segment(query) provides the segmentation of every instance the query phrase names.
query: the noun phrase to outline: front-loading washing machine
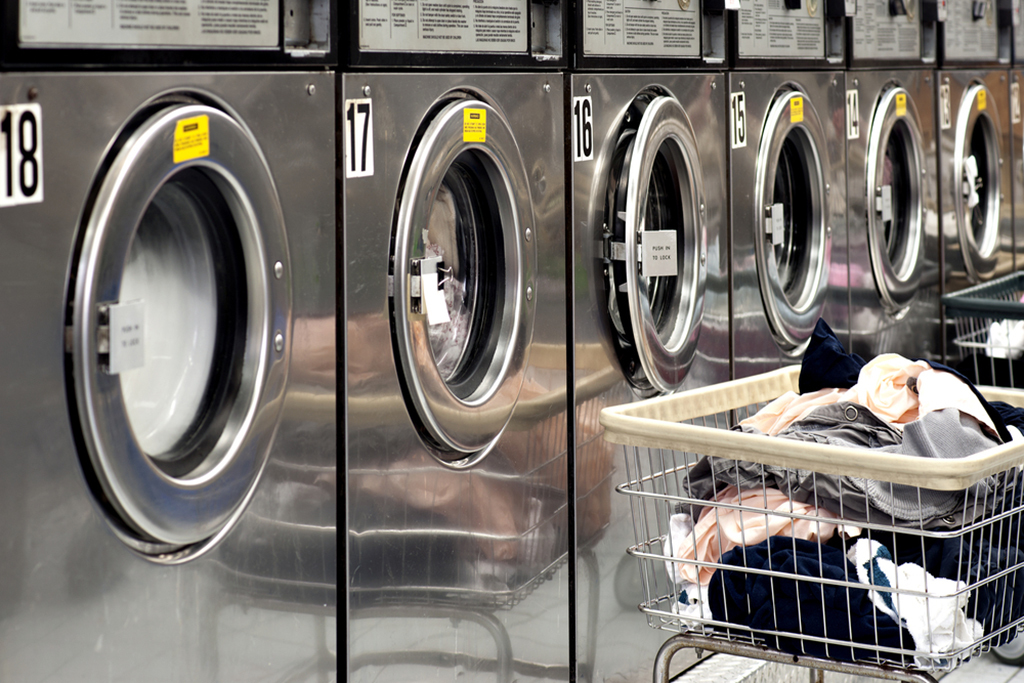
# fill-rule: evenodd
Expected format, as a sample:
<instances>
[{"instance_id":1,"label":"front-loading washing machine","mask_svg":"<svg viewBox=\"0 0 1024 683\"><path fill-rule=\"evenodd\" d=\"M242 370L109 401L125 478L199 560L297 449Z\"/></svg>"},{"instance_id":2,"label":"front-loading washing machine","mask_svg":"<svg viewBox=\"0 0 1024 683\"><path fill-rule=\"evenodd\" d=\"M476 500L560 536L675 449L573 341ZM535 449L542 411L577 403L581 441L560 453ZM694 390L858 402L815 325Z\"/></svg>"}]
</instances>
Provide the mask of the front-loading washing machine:
<instances>
[{"instance_id":1,"label":"front-loading washing machine","mask_svg":"<svg viewBox=\"0 0 1024 683\"><path fill-rule=\"evenodd\" d=\"M868 358L884 352L941 360L940 270L934 73L921 67L936 60L934 36L937 22L925 22L917 3L860 0L857 14L850 22L850 70L846 72L847 224L850 295L850 350Z\"/></svg>"},{"instance_id":2,"label":"front-loading washing machine","mask_svg":"<svg viewBox=\"0 0 1024 683\"><path fill-rule=\"evenodd\" d=\"M604 441L598 417L602 407L729 380L728 262L725 149L724 144L725 77L719 73L575 73L569 83L571 142L569 185L573 284L571 309L574 352L576 520L577 666L579 680L641 679L647 677L665 634L650 628L636 606L642 596L636 564L623 552L634 540L629 502L612 490L622 479L621 452Z\"/></svg>"},{"instance_id":3,"label":"front-loading washing machine","mask_svg":"<svg viewBox=\"0 0 1024 683\"><path fill-rule=\"evenodd\" d=\"M972 3L956 0L949 3L949 16L941 45L944 68L936 74L938 133L939 199L943 261L942 292L951 293L1013 270L1013 183L1011 142L1012 134L1010 98L1011 85L1010 72L998 65L1004 60L994 9L987 3ZM954 325L946 324L944 355L950 360L960 356L952 342Z\"/></svg>"},{"instance_id":4,"label":"front-loading washing machine","mask_svg":"<svg viewBox=\"0 0 1024 683\"><path fill-rule=\"evenodd\" d=\"M848 294L846 218L844 73L826 72L729 73L729 187L731 252L731 342L734 378L741 378L800 361L819 317L838 330L848 329Z\"/></svg>"},{"instance_id":5,"label":"front-loading washing machine","mask_svg":"<svg viewBox=\"0 0 1024 683\"><path fill-rule=\"evenodd\" d=\"M3 225L3 309L11 322L2 335L12 361L1 364L3 455L0 459L0 506L8 532L3 539L0 667L11 680L189 680L222 681L333 673L335 445L333 348L334 82L329 73L75 73L0 73L0 127L5 163L0 164L0 221ZM265 551L267 546L289 549L286 558ZM279 516L285 510L301 510L301 519Z\"/></svg>"},{"instance_id":6,"label":"front-loading washing machine","mask_svg":"<svg viewBox=\"0 0 1024 683\"><path fill-rule=\"evenodd\" d=\"M347 680L421 680L443 675L483 681L569 677L569 514L562 75L555 73L373 73L342 74L338 117L341 140L344 368L347 543Z\"/></svg>"}]
</instances>

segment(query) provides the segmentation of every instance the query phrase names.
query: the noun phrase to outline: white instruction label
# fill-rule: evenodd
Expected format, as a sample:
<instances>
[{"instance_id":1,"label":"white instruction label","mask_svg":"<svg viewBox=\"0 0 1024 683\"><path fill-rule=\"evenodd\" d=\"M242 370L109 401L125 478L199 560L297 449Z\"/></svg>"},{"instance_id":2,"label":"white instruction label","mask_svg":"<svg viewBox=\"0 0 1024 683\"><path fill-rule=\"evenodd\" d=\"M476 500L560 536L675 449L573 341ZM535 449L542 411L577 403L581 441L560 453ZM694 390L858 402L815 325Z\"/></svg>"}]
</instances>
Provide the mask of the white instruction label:
<instances>
[{"instance_id":1,"label":"white instruction label","mask_svg":"<svg viewBox=\"0 0 1024 683\"><path fill-rule=\"evenodd\" d=\"M852 47L854 59L921 59L921 23L915 11L917 0L904 0L905 14L892 15L889 10L890 3L894 0L856 0L857 4L856 16L852 19L853 35Z\"/></svg>"},{"instance_id":2,"label":"white instruction label","mask_svg":"<svg viewBox=\"0 0 1024 683\"><path fill-rule=\"evenodd\" d=\"M78 47L149 48L153 47L270 48L279 45L279 21L280 3L269 0L19 0L20 14L19 36L21 44Z\"/></svg>"},{"instance_id":3,"label":"white instruction label","mask_svg":"<svg viewBox=\"0 0 1024 683\"><path fill-rule=\"evenodd\" d=\"M846 91L846 109L847 131L847 139L852 140L859 139L860 135L859 120L859 91L855 89L851 89Z\"/></svg>"},{"instance_id":4,"label":"white instruction label","mask_svg":"<svg viewBox=\"0 0 1024 683\"><path fill-rule=\"evenodd\" d=\"M422 274L422 299L424 303L428 324L433 325L445 324L450 322L450 318L444 290L438 286L438 272Z\"/></svg>"},{"instance_id":5,"label":"white instruction label","mask_svg":"<svg viewBox=\"0 0 1024 683\"><path fill-rule=\"evenodd\" d=\"M591 56L607 56L630 55L676 57L700 57L700 2L696 0L681 3L677 0L583 0L583 40L584 54Z\"/></svg>"},{"instance_id":6,"label":"white instruction label","mask_svg":"<svg viewBox=\"0 0 1024 683\"><path fill-rule=\"evenodd\" d=\"M771 241L773 246L778 246L782 244L785 231L784 208L783 203L774 203L771 209Z\"/></svg>"},{"instance_id":7,"label":"white instruction label","mask_svg":"<svg viewBox=\"0 0 1024 683\"><path fill-rule=\"evenodd\" d=\"M0 106L0 207L42 202L43 198L43 170L42 119L41 106L37 104Z\"/></svg>"},{"instance_id":8,"label":"white instruction label","mask_svg":"<svg viewBox=\"0 0 1024 683\"><path fill-rule=\"evenodd\" d=\"M677 233L673 230L642 231L642 276L649 277L676 276L678 272L676 253L677 243Z\"/></svg>"},{"instance_id":9,"label":"white instruction label","mask_svg":"<svg viewBox=\"0 0 1024 683\"><path fill-rule=\"evenodd\" d=\"M350 99L345 101L345 119L344 124L345 156L344 160L346 177L368 177L374 174L372 102L368 97L363 99Z\"/></svg>"},{"instance_id":10,"label":"white instruction label","mask_svg":"<svg viewBox=\"0 0 1024 683\"><path fill-rule=\"evenodd\" d=\"M740 57L759 58L796 58L819 59L825 57L825 33L824 10L819 0L801 0L799 9L788 10L783 0L749 0L739 12L738 33L738 48Z\"/></svg>"},{"instance_id":11,"label":"white instruction label","mask_svg":"<svg viewBox=\"0 0 1024 683\"><path fill-rule=\"evenodd\" d=\"M359 0L359 48L368 51L425 52L448 51L479 52L524 52L528 50L529 0L395 0Z\"/></svg>"},{"instance_id":12,"label":"white instruction label","mask_svg":"<svg viewBox=\"0 0 1024 683\"><path fill-rule=\"evenodd\" d=\"M115 374L145 366L144 340L144 302L139 300L109 305L109 374Z\"/></svg>"}]
</instances>

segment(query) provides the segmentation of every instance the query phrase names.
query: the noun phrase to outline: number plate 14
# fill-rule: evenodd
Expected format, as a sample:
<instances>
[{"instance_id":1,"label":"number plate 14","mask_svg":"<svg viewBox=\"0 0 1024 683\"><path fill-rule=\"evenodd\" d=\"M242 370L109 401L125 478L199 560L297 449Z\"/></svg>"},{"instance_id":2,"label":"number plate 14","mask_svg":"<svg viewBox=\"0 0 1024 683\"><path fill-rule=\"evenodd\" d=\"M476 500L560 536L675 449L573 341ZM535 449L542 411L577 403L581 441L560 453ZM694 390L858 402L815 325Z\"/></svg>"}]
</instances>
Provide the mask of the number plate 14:
<instances>
[{"instance_id":1,"label":"number plate 14","mask_svg":"<svg viewBox=\"0 0 1024 683\"><path fill-rule=\"evenodd\" d=\"M0 106L0 207L43 202L43 155L41 106L37 104Z\"/></svg>"}]
</instances>

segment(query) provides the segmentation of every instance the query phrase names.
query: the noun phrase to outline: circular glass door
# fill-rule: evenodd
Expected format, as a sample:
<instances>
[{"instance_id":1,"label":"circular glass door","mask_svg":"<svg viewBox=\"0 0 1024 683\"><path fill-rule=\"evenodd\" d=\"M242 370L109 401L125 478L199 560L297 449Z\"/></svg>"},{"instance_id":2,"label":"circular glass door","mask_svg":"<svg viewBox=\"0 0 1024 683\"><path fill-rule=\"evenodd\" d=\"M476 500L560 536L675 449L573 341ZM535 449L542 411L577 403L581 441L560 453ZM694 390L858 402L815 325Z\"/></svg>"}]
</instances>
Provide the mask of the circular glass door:
<instances>
[{"instance_id":1,"label":"circular glass door","mask_svg":"<svg viewBox=\"0 0 1024 683\"><path fill-rule=\"evenodd\" d=\"M180 561L205 549L227 532L254 490L268 454L280 410L287 370L290 299L288 256L283 219L272 179L255 139L231 117L211 105L179 103L153 106L117 141L86 217L72 263L68 297L68 393L86 475L118 535L134 548L165 561Z\"/></svg>"},{"instance_id":2,"label":"circular glass door","mask_svg":"<svg viewBox=\"0 0 1024 683\"><path fill-rule=\"evenodd\" d=\"M1000 159L998 139L999 122L991 92L984 85L976 83L969 87L962 100L957 115L954 161L954 180L960 184L953 191L957 219L959 243L968 277L975 282L989 279L995 271L999 246L1000 180Z\"/></svg>"},{"instance_id":3,"label":"circular glass door","mask_svg":"<svg viewBox=\"0 0 1024 683\"><path fill-rule=\"evenodd\" d=\"M440 460L462 466L475 462L492 448L511 418L522 385L533 328L535 244L532 203L527 173L511 128L501 111L485 100L463 97L443 102L426 122L406 169L395 227L392 267L394 332L393 339L404 391L412 416L426 445Z\"/></svg>"},{"instance_id":4,"label":"circular glass door","mask_svg":"<svg viewBox=\"0 0 1024 683\"><path fill-rule=\"evenodd\" d=\"M606 250L610 264L607 270L610 315L618 337L617 351L627 378L641 394L670 392L681 387L691 366L700 332L706 281L706 238L704 184L696 138L685 111L675 97L647 91L636 98L627 111L612 162L606 206Z\"/></svg>"},{"instance_id":5,"label":"circular glass door","mask_svg":"<svg viewBox=\"0 0 1024 683\"><path fill-rule=\"evenodd\" d=\"M824 130L811 100L799 90L788 90L777 95L767 115L757 158L755 201L758 207L755 246L757 268L762 299L773 336L780 349L794 356L803 353L824 304L830 260L830 238L826 225L825 182L821 151L828 148Z\"/></svg>"},{"instance_id":6,"label":"circular glass door","mask_svg":"<svg viewBox=\"0 0 1024 683\"><path fill-rule=\"evenodd\" d=\"M896 316L912 302L920 284L922 271L924 240L922 180L923 166L922 138L917 110L913 100L904 88L892 86L883 91L875 108L870 125L866 163L868 210L868 245L871 265L879 297L886 311Z\"/></svg>"}]
</instances>

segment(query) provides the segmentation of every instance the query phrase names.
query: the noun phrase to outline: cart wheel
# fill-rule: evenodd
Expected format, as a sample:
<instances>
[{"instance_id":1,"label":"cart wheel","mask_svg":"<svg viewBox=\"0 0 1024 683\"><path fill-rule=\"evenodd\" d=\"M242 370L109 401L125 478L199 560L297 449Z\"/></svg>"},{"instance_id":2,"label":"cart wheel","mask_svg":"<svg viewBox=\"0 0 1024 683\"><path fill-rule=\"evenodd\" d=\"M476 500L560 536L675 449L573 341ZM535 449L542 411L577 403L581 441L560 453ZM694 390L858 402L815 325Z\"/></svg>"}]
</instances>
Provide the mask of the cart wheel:
<instances>
[{"instance_id":1,"label":"cart wheel","mask_svg":"<svg viewBox=\"0 0 1024 683\"><path fill-rule=\"evenodd\" d=\"M1009 665L1019 666L1024 665L1024 637L1019 636L1014 640L1004 645L997 647L992 650L993 654L1002 662Z\"/></svg>"}]
</instances>

